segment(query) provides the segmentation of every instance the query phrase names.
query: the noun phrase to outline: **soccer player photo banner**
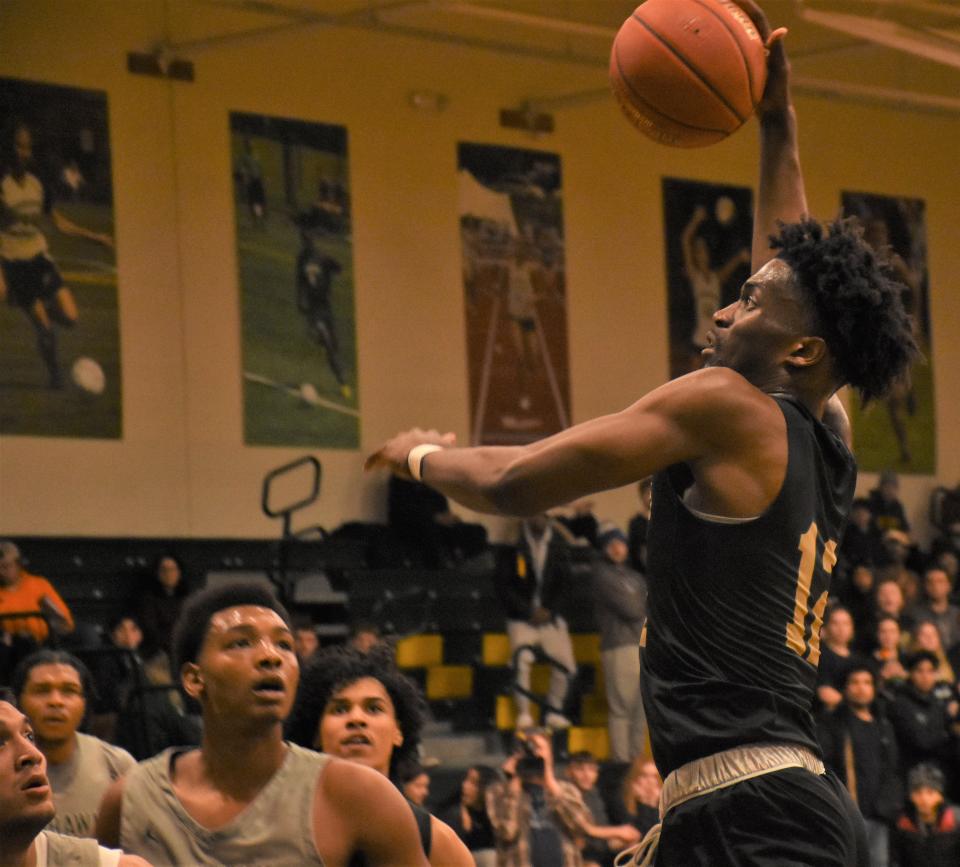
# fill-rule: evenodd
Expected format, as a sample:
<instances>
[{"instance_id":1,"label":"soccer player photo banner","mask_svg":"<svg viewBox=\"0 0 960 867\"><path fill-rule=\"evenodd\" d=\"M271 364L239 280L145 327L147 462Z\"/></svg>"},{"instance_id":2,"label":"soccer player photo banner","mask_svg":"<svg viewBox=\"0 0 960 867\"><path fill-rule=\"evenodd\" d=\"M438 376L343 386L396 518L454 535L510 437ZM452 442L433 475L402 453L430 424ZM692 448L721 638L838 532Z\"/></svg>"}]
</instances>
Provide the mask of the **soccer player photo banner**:
<instances>
[{"instance_id":1,"label":"soccer player photo banner","mask_svg":"<svg viewBox=\"0 0 960 867\"><path fill-rule=\"evenodd\" d=\"M842 207L844 214L858 217L864 225L865 238L875 248L886 252L892 276L903 284L903 301L913 320L914 336L923 356L912 368L908 380L896 385L887 397L862 407L855 399L850 406L855 451L860 469L870 471L893 469L899 472L932 475L936 470L935 413L926 250L925 205L924 200L857 192L842 192Z\"/></svg>"},{"instance_id":2,"label":"soccer player photo banner","mask_svg":"<svg viewBox=\"0 0 960 867\"><path fill-rule=\"evenodd\" d=\"M561 170L560 156L546 152L461 142L458 148L459 204L471 416L471 440L473 444L523 444L561 430L571 424Z\"/></svg>"},{"instance_id":3,"label":"soccer player photo banner","mask_svg":"<svg viewBox=\"0 0 960 867\"><path fill-rule=\"evenodd\" d=\"M121 380L113 194L106 93L0 77L0 346L0 435L117 439L122 435Z\"/></svg>"},{"instance_id":4,"label":"soccer player photo banner","mask_svg":"<svg viewBox=\"0 0 960 867\"><path fill-rule=\"evenodd\" d=\"M302 446L357 449L360 441L357 383L357 361L347 131L341 126L233 112L230 121L241 314L245 442L250 445Z\"/></svg>"},{"instance_id":5,"label":"soccer player photo banner","mask_svg":"<svg viewBox=\"0 0 960 867\"><path fill-rule=\"evenodd\" d=\"M675 378L702 367L701 351L707 345L706 334L711 327L714 312L737 297L741 285L750 273L750 252L752 237L752 191L748 188L669 178L662 180L668 299L670 377Z\"/></svg>"}]
</instances>

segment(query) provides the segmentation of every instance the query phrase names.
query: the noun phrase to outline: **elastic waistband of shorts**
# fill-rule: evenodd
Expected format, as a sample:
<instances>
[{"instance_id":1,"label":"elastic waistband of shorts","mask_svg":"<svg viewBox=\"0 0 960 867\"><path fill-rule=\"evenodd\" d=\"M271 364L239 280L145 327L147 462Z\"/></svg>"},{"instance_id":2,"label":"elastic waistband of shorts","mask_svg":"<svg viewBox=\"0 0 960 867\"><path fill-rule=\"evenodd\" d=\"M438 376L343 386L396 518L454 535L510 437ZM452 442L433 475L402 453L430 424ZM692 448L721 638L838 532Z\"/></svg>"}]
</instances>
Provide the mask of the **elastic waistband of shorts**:
<instances>
[{"instance_id":1,"label":"elastic waistband of shorts","mask_svg":"<svg viewBox=\"0 0 960 867\"><path fill-rule=\"evenodd\" d=\"M823 762L808 748L794 744L774 743L756 743L728 749L686 764L670 773L664 782L661 793L659 809L661 820L672 809L687 801L759 776L795 767L801 768L818 775L826 773Z\"/></svg>"}]
</instances>

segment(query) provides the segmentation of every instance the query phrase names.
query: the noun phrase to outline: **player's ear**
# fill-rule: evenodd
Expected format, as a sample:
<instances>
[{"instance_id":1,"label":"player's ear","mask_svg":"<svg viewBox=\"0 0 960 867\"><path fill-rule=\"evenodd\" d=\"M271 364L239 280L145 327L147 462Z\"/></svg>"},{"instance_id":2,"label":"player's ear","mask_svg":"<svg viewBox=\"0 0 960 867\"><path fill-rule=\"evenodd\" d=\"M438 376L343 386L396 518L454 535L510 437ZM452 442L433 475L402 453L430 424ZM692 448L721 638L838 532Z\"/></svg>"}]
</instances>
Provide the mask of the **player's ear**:
<instances>
[{"instance_id":1,"label":"player's ear","mask_svg":"<svg viewBox=\"0 0 960 867\"><path fill-rule=\"evenodd\" d=\"M827 353L826 343L823 338L816 336L807 336L798 339L794 344L785 362L797 368L804 368L811 367L823 361Z\"/></svg>"},{"instance_id":2,"label":"player's ear","mask_svg":"<svg viewBox=\"0 0 960 867\"><path fill-rule=\"evenodd\" d=\"M188 662L181 667L181 682L186 693L195 700L199 700L204 690L204 682L203 677L198 665L196 663Z\"/></svg>"}]
</instances>

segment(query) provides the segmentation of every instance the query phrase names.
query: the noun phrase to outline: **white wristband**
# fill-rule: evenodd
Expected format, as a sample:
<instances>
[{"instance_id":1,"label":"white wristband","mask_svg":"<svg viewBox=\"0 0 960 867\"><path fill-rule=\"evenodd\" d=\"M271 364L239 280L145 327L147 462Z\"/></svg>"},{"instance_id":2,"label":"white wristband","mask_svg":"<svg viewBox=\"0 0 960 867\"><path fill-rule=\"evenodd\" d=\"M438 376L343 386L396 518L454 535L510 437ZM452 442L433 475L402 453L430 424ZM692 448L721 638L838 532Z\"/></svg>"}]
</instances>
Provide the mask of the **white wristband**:
<instances>
[{"instance_id":1,"label":"white wristband","mask_svg":"<svg viewBox=\"0 0 960 867\"><path fill-rule=\"evenodd\" d=\"M411 449L407 456L407 463L410 474L417 482L422 481L422 472L421 474L422 463L425 456L431 453L443 450L443 447L435 444L421 444Z\"/></svg>"}]
</instances>

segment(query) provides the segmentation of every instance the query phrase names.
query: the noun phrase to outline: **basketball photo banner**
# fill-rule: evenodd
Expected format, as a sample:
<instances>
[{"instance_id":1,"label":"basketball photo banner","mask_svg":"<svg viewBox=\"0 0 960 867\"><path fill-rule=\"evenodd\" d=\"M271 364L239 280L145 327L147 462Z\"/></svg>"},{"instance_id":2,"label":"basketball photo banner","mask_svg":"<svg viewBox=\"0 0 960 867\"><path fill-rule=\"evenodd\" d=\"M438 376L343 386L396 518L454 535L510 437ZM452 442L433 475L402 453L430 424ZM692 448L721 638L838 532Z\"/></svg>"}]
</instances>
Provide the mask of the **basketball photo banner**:
<instances>
[{"instance_id":1,"label":"basketball photo banner","mask_svg":"<svg viewBox=\"0 0 960 867\"><path fill-rule=\"evenodd\" d=\"M903 299L906 309L912 315L915 339L922 353L920 360L912 367L908 381L897 384L886 398L864 407L852 400L851 411L855 453L861 470L880 472L888 468L899 472L932 475L936 473L935 405L934 400L929 299L929 284L926 254L925 202L920 199L856 192L842 192L842 206L844 214L856 216L862 221L866 240L876 248L887 252L893 276L904 285Z\"/></svg>"}]
</instances>

